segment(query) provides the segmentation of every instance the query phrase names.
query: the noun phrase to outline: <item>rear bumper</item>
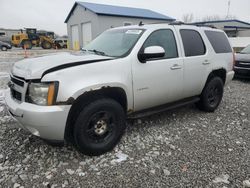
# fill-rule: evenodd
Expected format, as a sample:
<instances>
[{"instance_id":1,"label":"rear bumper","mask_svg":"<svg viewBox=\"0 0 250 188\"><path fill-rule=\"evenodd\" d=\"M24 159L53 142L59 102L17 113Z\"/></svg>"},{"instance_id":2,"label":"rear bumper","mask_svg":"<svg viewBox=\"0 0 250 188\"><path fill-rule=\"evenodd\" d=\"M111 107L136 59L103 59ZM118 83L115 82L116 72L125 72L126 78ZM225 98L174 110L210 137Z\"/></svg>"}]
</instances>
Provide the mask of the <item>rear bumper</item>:
<instances>
[{"instance_id":1,"label":"rear bumper","mask_svg":"<svg viewBox=\"0 0 250 188\"><path fill-rule=\"evenodd\" d=\"M229 71L228 73L227 71L225 85L227 85L231 80L232 82L233 76L234 78L235 72L234 71Z\"/></svg>"},{"instance_id":2,"label":"rear bumper","mask_svg":"<svg viewBox=\"0 0 250 188\"><path fill-rule=\"evenodd\" d=\"M64 140L64 135L67 118L71 105L59 106L41 106L35 105L28 103L23 102L21 103L15 101L10 95L10 91L8 89L5 95L5 99L7 107L11 115L20 123L20 127L30 132L34 135L45 139L61 141Z\"/></svg>"},{"instance_id":3,"label":"rear bumper","mask_svg":"<svg viewBox=\"0 0 250 188\"><path fill-rule=\"evenodd\" d=\"M235 66L234 69L235 73L235 77L242 78L250 78L250 68L246 68L240 67Z\"/></svg>"}]
</instances>

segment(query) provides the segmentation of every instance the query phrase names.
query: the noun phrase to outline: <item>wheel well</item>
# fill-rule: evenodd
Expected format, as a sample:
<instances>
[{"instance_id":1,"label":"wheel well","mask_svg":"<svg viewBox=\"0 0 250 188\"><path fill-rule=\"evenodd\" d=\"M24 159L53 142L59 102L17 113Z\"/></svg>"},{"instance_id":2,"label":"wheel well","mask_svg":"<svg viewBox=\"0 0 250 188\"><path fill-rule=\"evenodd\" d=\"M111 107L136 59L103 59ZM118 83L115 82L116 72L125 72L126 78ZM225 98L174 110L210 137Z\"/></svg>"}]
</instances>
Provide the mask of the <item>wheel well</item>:
<instances>
[{"instance_id":1,"label":"wheel well","mask_svg":"<svg viewBox=\"0 0 250 188\"><path fill-rule=\"evenodd\" d=\"M226 78L226 70L224 69L216 69L218 70L213 70L209 75L207 81L208 81L212 78L216 76L221 78L224 84L225 84Z\"/></svg>"},{"instance_id":2,"label":"wheel well","mask_svg":"<svg viewBox=\"0 0 250 188\"><path fill-rule=\"evenodd\" d=\"M64 134L65 139L73 143L74 141L73 134L73 130L75 122L79 114L84 107L85 106L90 103L98 99L103 98L110 98L118 102L123 108L126 113L127 109L127 97L125 92L122 88L114 87L106 87L108 88L104 88L97 90L87 92L78 97L73 103L68 115L67 122L66 121L65 136Z\"/></svg>"}]
</instances>

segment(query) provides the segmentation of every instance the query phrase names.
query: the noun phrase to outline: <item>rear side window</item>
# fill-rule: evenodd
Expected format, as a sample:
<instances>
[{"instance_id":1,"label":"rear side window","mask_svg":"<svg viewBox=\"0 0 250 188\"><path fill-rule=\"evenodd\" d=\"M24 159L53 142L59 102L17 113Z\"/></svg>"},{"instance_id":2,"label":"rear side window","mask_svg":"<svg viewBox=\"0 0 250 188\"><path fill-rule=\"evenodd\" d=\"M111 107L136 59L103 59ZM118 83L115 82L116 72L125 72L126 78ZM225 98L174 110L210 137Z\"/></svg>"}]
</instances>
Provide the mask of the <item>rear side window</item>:
<instances>
[{"instance_id":1,"label":"rear side window","mask_svg":"<svg viewBox=\"0 0 250 188\"><path fill-rule=\"evenodd\" d=\"M232 49L228 40L226 36L223 32L213 31L205 31L205 33L209 40L213 48L216 53L231 53L232 51Z\"/></svg>"},{"instance_id":2,"label":"rear side window","mask_svg":"<svg viewBox=\"0 0 250 188\"><path fill-rule=\"evenodd\" d=\"M203 41L201 36L197 31L193 30L188 30L184 29L186 30L180 30L180 33L182 38L185 54L186 57L194 56L198 56L203 55L206 53L206 48Z\"/></svg>"}]
</instances>

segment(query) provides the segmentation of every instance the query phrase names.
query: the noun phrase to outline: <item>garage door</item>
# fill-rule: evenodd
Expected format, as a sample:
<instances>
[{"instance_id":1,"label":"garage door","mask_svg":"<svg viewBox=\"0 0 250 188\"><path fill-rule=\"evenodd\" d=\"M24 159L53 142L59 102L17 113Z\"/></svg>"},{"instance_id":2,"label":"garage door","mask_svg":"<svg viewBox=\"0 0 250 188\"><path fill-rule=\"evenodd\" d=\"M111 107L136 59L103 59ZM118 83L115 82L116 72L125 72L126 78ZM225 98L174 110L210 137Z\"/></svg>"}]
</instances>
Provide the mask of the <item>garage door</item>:
<instances>
[{"instance_id":1,"label":"garage door","mask_svg":"<svg viewBox=\"0 0 250 188\"><path fill-rule=\"evenodd\" d=\"M82 34L83 44L81 45L85 46L92 40L92 36L91 23L89 22L87 23L82 24Z\"/></svg>"},{"instance_id":2,"label":"garage door","mask_svg":"<svg viewBox=\"0 0 250 188\"><path fill-rule=\"evenodd\" d=\"M75 25L71 27L72 38L71 42L72 40L72 48L75 50L79 50L80 49L79 40L79 34L78 25Z\"/></svg>"}]
</instances>

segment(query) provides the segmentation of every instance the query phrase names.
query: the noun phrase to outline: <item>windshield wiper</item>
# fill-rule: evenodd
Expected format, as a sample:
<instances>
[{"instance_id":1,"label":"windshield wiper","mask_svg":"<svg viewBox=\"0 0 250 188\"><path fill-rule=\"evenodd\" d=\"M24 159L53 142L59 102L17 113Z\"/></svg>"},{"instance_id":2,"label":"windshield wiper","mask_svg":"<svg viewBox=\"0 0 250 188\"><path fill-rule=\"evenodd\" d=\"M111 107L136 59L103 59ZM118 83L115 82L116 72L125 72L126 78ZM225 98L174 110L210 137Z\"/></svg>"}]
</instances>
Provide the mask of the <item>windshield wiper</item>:
<instances>
[{"instance_id":1,"label":"windshield wiper","mask_svg":"<svg viewBox=\"0 0 250 188\"><path fill-rule=\"evenodd\" d=\"M95 49L91 50L89 50L87 51L93 52L98 55L107 56L105 53L105 52L100 51Z\"/></svg>"}]
</instances>

